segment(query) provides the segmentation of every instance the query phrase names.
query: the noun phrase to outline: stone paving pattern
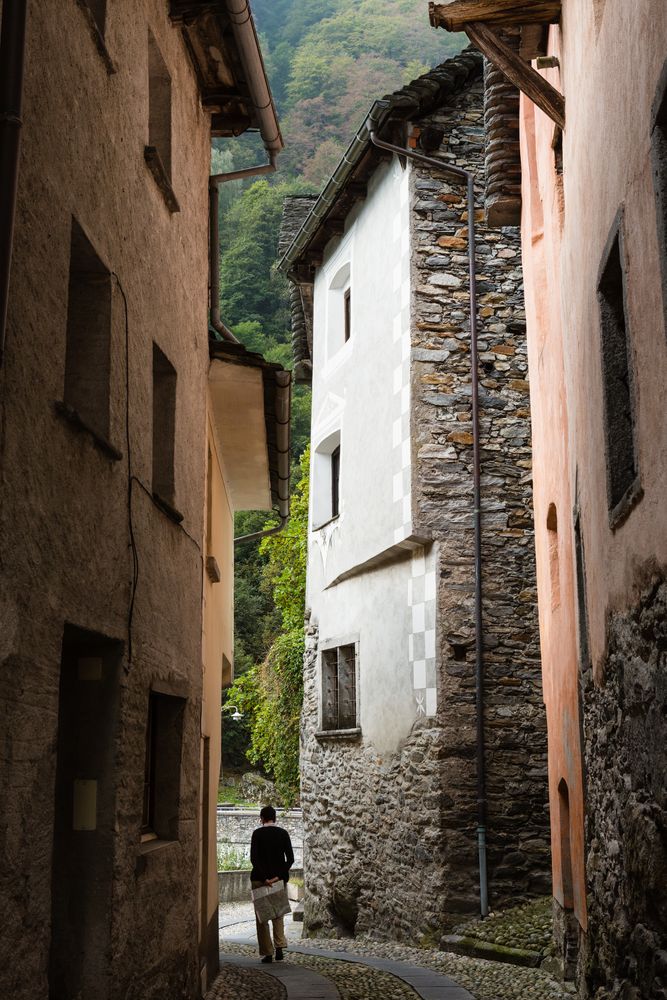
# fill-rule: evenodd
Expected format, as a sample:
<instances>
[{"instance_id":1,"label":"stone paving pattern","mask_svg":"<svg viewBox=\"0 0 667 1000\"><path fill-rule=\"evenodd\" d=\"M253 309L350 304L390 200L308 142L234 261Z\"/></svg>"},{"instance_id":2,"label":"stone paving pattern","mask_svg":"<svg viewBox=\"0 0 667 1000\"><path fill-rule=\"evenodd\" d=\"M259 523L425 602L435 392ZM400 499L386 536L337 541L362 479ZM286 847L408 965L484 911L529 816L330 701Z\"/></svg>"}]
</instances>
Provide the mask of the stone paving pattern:
<instances>
[{"instance_id":1,"label":"stone paving pattern","mask_svg":"<svg viewBox=\"0 0 667 1000\"><path fill-rule=\"evenodd\" d=\"M373 1000L386 997L392 1000L416 1000L416 994L405 982L362 964L353 964L345 958L366 959L377 958L409 963L421 969L430 969L447 977L471 993L475 1000L572 1000L573 987L556 982L544 969L519 967L510 964L457 955L444 951L414 947L406 943L388 943L361 937L340 939L324 938L301 938L301 925L288 918L285 925L289 945L286 960L330 978L335 984L343 1000ZM458 933L503 946L543 952L550 950L550 898L543 898L492 914L484 921L470 921L456 928ZM227 905L221 914L221 949L228 955L244 956L260 968L254 936L253 910L250 902ZM235 997L242 1000L281 1000L285 995L279 992L266 995L255 992L252 980L246 985L235 970ZM227 993L211 991L207 1000L228 1000ZM341 955L339 960L307 953L317 950Z\"/></svg>"},{"instance_id":2,"label":"stone paving pattern","mask_svg":"<svg viewBox=\"0 0 667 1000\"><path fill-rule=\"evenodd\" d=\"M553 932L552 924L553 918L551 897L542 897L531 902L496 913L491 914L484 920L478 919L469 921L454 928L454 933L469 938L498 945L546 954L551 951Z\"/></svg>"}]
</instances>

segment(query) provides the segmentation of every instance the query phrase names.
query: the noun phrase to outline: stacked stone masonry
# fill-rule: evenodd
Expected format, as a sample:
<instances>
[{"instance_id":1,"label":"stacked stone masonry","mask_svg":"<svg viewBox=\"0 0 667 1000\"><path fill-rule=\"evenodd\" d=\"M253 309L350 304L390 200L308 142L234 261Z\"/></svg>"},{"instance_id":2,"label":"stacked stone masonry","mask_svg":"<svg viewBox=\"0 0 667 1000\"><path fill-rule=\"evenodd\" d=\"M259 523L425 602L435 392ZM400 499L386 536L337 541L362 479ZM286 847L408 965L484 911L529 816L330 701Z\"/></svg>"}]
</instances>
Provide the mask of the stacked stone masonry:
<instances>
[{"instance_id":1,"label":"stacked stone masonry","mask_svg":"<svg viewBox=\"0 0 667 1000\"><path fill-rule=\"evenodd\" d=\"M580 959L588 996L601 1000L662 1000L667 994L667 796L665 777L667 770L667 586L664 571L651 570L651 578L632 610L609 615L607 626L607 650L603 684L594 683L590 669L584 675L584 739L587 782L586 815L586 868L589 887L589 934L583 937Z\"/></svg>"},{"instance_id":2,"label":"stacked stone masonry","mask_svg":"<svg viewBox=\"0 0 667 1000\"><path fill-rule=\"evenodd\" d=\"M395 754L381 755L362 737L346 741L317 740L318 623L308 624L302 733L302 795L306 876L305 924L307 933L351 932L432 944L464 914L478 912L475 692L471 386L468 300L467 211L463 188L411 164L410 222L411 270L411 500L414 534L435 539L425 552L436 565L436 661L437 711L432 719L418 714L411 733ZM428 124L445 129L440 157L476 172L481 427L486 758L488 806L489 889L492 908L550 891L545 721L542 700L534 567L529 402L519 234L515 229L493 231L484 226L484 113L481 61L477 81L452 96L443 110L410 123L415 135Z\"/></svg>"}]
</instances>

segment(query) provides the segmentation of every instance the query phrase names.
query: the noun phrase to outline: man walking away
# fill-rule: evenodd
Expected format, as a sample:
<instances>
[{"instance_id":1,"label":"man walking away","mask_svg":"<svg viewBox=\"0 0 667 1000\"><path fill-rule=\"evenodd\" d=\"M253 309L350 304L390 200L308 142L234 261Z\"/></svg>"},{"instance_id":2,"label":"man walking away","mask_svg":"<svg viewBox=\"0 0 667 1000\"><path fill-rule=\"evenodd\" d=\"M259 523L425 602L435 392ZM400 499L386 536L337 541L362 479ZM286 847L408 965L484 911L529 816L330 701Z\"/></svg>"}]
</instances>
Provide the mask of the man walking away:
<instances>
[{"instance_id":1,"label":"man walking away","mask_svg":"<svg viewBox=\"0 0 667 1000\"><path fill-rule=\"evenodd\" d=\"M261 809L260 816L261 826L252 833L250 858L252 864L251 881L253 889L272 884L280 880L287 884L289 877L289 870L295 861L290 838L287 831L276 825L276 810L271 806L266 806ZM284 929L284 917L271 920L273 927L273 942L268 922L263 924L256 921L258 944L262 963L271 963L273 959L274 945L276 961L283 961L283 950L287 945Z\"/></svg>"}]
</instances>

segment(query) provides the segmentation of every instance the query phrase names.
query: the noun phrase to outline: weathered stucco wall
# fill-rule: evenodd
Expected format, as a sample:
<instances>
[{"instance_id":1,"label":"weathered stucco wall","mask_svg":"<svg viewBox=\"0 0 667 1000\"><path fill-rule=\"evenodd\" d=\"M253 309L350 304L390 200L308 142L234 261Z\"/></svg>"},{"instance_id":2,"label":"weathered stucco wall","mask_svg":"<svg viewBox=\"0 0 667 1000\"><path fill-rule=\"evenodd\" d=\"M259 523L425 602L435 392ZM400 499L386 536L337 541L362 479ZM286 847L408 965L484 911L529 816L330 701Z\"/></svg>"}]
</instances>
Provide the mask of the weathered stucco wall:
<instances>
[{"instance_id":1,"label":"weathered stucco wall","mask_svg":"<svg viewBox=\"0 0 667 1000\"><path fill-rule=\"evenodd\" d=\"M665 992L664 949L667 920L655 886L665 879L665 844L655 831L665 826L664 785L656 785L655 775L664 774L665 692L660 673L664 657L664 583L667 560L667 509L664 505L667 433L664 391L667 367L661 263L666 247L658 245L657 207L651 153L652 113L667 50L667 8L658 0L629 5L617 0L595 5L573 0L565 4L561 33L552 27L549 52L560 55L560 68L546 74L565 95L568 121L563 138L563 175L557 176L552 147L553 124L524 101L522 113L522 161L524 180L524 259L528 305L531 384L535 390L534 421L538 578L549 731L551 801L558 804L558 783L569 774L577 778L570 786L569 812L552 810L555 896L563 903L568 843L572 861L574 911L581 928L580 994L597 998L658 997ZM610 524L603 374L609 359L603 348L597 286L608 239L616 218L622 225L625 312L638 489L622 520ZM545 505L559 502L558 515L562 613L566 601L567 626L554 615ZM585 806L579 774L586 772Z\"/></svg>"},{"instance_id":2,"label":"weathered stucco wall","mask_svg":"<svg viewBox=\"0 0 667 1000\"><path fill-rule=\"evenodd\" d=\"M77 832L83 858L97 837L106 836L112 874L101 890L113 915L104 949L86 953L99 998L195 997L198 988L197 919L201 663L201 556L197 542L203 533L207 348L207 178L209 170L209 121L199 105L196 81L179 32L170 25L165 4L145 0L129 5L107 5L106 44L118 70L110 76L91 35L81 3L30 4L22 152L5 363L0 375L2 471L2 622L0 691L3 707L2 811L0 845L3 862L2 907L5 923L0 950L0 994L17 998L48 996L54 816L71 816L71 800L54 801L61 650L65 622L124 643L114 680L119 712L115 733L104 732L114 759L114 777L99 793L113 797L113 814L105 830ZM110 442L123 456L113 461L53 408L63 398L71 224L73 214L116 279L112 280ZM140 839L149 691L155 682L185 698L177 838L142 846ZM152 357L154 340L176 369L175 504L184 516L180 528L151 502ZM182 210L172 216L143 159L148 138L147 51L149 26L171 74L173 111L172 182ZM132 460L132 521L139 568L132 623L132 661L127 660L132 565L128 527L128 461ZM127 341L122 288L127 298Z\"/></svg>"},{"instance_id":3,"label":"weathered stucco wall","mask_svg":"<svg viewBox=\"0 0 667 1000\"><path fill-rule=\"evenodd\" d=\"M556 171L553 150L546 137L553 134L552 123L528 101L521 100L521 124L523 199L522 234L533 432L535 535L542 668L549 738L549 782L553 892L558 904L584 928L586 924L586 892L584 875L583 784L580 726L574 539L572 529L572 513L575 502L570 478L569 413L565 380L561 317L561 267L563 212L562 178ZM563 952L568 932L565 918L558 948Z\"/></svg>"}]
</instances>

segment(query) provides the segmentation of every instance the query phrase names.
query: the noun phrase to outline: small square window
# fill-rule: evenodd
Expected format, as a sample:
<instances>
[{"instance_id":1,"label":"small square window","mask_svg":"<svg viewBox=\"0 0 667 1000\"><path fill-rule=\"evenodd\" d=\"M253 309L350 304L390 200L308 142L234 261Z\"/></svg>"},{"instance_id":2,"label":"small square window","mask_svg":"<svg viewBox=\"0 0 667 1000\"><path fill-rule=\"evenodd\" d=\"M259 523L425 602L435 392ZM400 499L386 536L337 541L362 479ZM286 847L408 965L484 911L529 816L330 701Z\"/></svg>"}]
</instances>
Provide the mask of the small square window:
<instances>
[{"instance_id":1,"label":"small square window","mask_svg":"<svg viewBox=\"0 0 667 1000\"><path fill-rule=\"evenodd\" d=\"M149 707L147 724L141 831L142 840L158 839L167 840L178 840L178 830L180 799L180 777L185 699L152 692L149 697Z\"/></svg>"},{"instance_id":2,"label":"small square window","mask_svg":"<svg viewBox=\"0 0 667 1000\"><path fill-rule=\"evenodd\" d=\"M326 731L347 730L354 729L357 725L356 692L356 649L354 644L349 644L322 651L322 729Z\"/></svg>"}]
</instances>

